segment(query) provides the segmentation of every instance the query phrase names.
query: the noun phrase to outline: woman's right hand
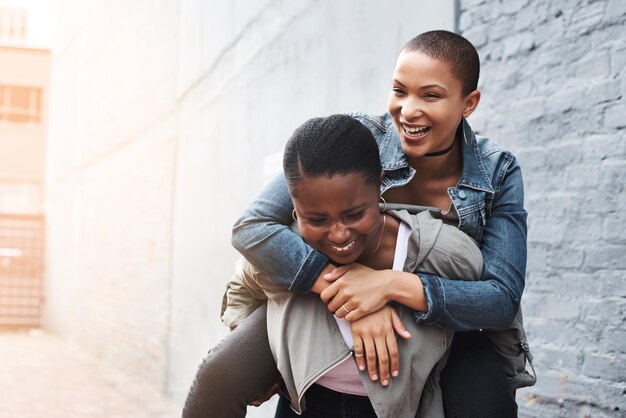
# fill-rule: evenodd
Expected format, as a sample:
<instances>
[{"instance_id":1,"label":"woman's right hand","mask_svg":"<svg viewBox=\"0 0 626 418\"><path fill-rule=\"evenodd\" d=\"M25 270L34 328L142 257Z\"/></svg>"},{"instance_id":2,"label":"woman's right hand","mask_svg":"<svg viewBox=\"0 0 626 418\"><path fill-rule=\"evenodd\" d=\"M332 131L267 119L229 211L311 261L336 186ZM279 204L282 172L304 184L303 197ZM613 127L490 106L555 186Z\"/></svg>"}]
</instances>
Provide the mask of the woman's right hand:
<instances>
[{"instance_id":1,"label":"woman's right hand","mask_svg":"<svg viewBox=\"0 0 626 418\"><path fill-rule=\"evenodd\" d=\"M381 384L386 387L389 383L390 375L394 377L399 374L399 353L395 333L406 339L410 338L410 335L393 307L387 305L379 310L350 323L354 346L354 353L359 370L363 371L367 368L372 381L376 381L380 377Z\"/></svg>"}]
</instances>

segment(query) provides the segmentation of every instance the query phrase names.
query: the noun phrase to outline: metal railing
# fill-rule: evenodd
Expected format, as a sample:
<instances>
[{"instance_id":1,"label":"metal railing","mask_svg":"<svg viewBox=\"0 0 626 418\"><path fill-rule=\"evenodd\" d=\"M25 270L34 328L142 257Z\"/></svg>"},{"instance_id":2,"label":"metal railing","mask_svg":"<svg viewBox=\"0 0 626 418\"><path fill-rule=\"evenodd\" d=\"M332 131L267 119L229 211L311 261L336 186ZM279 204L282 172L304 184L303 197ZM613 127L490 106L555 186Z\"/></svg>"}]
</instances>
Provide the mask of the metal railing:
<instances>
[{"instance_id":1,"label":"metal railing","mask_svg":"<svg viewBox=\"0 0 626 418\"><path fill-rule=\"evenodd\" d=\"M14 326L18 327L27 326L39 326L41 321L41 310L43 301L44 253L44 241L45 221L43 215L28 215L6 214L0 213L0 326Z\"/></svg>"}]
</instances>

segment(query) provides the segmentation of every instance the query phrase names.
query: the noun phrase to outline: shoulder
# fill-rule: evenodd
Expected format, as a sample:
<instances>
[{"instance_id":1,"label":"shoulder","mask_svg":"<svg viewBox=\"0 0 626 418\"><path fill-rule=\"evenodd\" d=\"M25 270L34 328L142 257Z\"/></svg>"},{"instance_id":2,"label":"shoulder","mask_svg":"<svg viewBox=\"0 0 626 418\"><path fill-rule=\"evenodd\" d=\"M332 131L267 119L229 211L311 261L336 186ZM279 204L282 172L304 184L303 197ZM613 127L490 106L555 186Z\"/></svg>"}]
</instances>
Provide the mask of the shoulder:
<instances>
[{"instance_id":1,"label":"shoulder","mask_svg":"<svg viewBox=\"0 0 626 418\"><path fill-rule=\"evenodd\" d=\"M347 114L356 119L368 128L372 133L379 146L382 168L387 172L397 170L401 170L398 175L401 182L411 177L411 173L405 172L410 169L402 148L401 143L393 124L391 116L387 113L380 115L373 115L360 112L354 112ZM385 183L389 183L389 177L382 181Z\"/></svg>"},{"instance_id":2,"label":"shoulder","mask_svg":"<svg viewBox=\"0 0 626 418\"><path fill-rule=\"evenodd\" d=\"M368 114L361 112L350 112L346 114L356 119L360 122L366 126L376 135L376 133L386 134L390 129L393 129L392 122L390 115L387 113L380 115L374 115Z\"/></svg>"},{"instance_id":3,"label":"shoulder","mask_svg":"<svg viewBox=\"0 0 626 418\"><path fill-rule=\"evenodd\" d=\"M464 125L463 170L462 178L460 183L472 187L491 193L496 193L505 180L513 170L519 171L519 163L512 151L506 147L484 136L475 134L465 120Z\"/></svg>"},{"instance_id":4,"label":"shoulder","mask_svg":"<svg viewBox=\"0 0 626 418\"><path fill-rule=\"evenodd\" d=\"M489 164L491 165L499 163L511 164L512 163L518 164L517 160L513 152L506 147L482 135L476 135L475 138L479 157L485 164Z\"/></svg>"}]
</instances>

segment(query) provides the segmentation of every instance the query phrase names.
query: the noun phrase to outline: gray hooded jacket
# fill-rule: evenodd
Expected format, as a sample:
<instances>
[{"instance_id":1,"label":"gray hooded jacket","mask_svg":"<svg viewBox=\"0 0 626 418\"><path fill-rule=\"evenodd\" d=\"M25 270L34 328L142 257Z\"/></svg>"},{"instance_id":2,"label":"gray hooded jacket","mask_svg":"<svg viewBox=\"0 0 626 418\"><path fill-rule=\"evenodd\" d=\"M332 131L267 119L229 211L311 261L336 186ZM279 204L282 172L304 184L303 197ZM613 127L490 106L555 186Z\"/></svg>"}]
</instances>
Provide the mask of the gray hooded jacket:
<instances>
[{"instance_id":1,"label":"gray hooded jacket","mask_svg":"<svg viewBox=\"0 0 626 418\"><path fill-rule=\"evenodd\" d=\"M232 328L268 299L268 334L271 348L296 412L301 413L305 407L304 393L320 376L352 355L343 339L333 316L315 294L295 294L271 284L267 277L244 259L240 259L235 273L228 286L223 307L222 321ZM434 325L416 325L411 309L396 305L397 311L412 337L408 340L399 339L400 375L390 380L388 387L371 381L367 372L360 375L374 409L379 417L391 418L406 417L444 417L438 380L439 374L444 365L453 334ZM412 215L404 209L387 212L410 226L411 230L404 270L408 272L426 271L440 274L452 279L469 277L477 280L481 277L483 263L480 249L470 237L456 228L445 224L428 210Z\"/></svg>"}]
</instances>

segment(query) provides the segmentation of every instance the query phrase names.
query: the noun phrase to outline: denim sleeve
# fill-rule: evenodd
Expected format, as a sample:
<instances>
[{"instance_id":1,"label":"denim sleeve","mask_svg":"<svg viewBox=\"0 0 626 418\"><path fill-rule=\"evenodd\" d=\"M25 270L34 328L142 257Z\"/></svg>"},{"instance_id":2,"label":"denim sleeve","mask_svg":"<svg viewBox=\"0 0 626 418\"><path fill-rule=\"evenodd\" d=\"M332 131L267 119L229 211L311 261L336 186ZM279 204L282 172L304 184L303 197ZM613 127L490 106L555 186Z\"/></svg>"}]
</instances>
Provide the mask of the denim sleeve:
<instances>
[{"instance_id":1,"label":"denim sleeve","mask_svg":"<svg viewBox=\"0 0 626 418\"><path fill-rule=\"evenodd\" d=\"M329 260L325 255L314 250L287 226L292 223L292 212L293 206L284 175L281 173L266 186L244 213L236 222L233 228L232 239L232 245L247 259L259 269L265 273L273 284L287 288L291 291L298 292L308 292L319 275Z\"/></svg>"},{"instance_id":2,"label":"denim sleeve","mask_svg":"<svg viewBox=\"0 0 626 418\"><path fill-rule=\"evenodd\" d=\"M486 219L481 250L484 260L484 270L480 281L467 281L451 280L427 273L419 273L423 283L428 306L427 312L416 312L417 323L436 324L445 329L459 331L478 329L493 329L509 327L519 309L520 300L524 287L527 256L527 214L523 207L524 194L522 174L518 162L514 159L504 169L505 173L495 194L490 217Z\"/></svg>"}]
</instances>

